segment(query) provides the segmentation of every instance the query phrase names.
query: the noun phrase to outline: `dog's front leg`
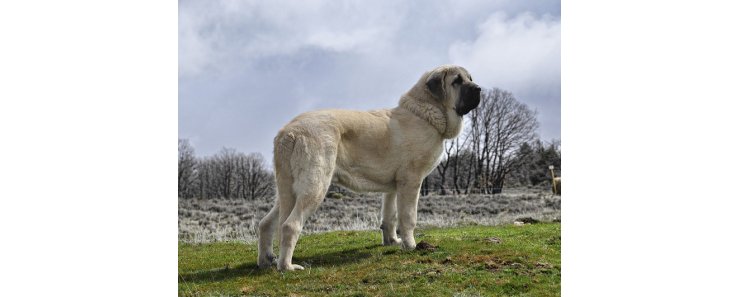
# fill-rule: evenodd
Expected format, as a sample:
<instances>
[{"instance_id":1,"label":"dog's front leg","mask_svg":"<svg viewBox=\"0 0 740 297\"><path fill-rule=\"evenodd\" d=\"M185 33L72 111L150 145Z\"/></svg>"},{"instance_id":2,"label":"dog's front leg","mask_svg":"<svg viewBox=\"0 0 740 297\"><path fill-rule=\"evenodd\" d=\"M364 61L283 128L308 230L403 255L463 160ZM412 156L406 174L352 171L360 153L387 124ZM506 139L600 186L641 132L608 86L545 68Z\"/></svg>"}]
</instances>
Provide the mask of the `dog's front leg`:
<instances>
[{"instance_id":1,"label":"dog's front leg","mask_svg":"<svg viewBox=\"0 0 740 297\"><path fill-rule=\"evenodd\" d=\"M414 237L414 229L416 225L417 217L417 207L421 182L421 178L420 180L408 181L402 181L397 184L397 189L398 193L397 202L399 226L399 230L401 238L401 244L403 249L413 249L417 246Z\"/></svg>"},{"instance_id":2,"label":"dog's front leg","mask_svg":"<svg viewBox=\"0 0 740 297\"><path fill-rule=\"evenodd\" d=\"M393 245L400 244L401 242L397 235L397 228L398 222L397 215L396 192L385 193L382 208L382 220L381 227L383 238L383 245Z\"/></svg>"}]
</instances>

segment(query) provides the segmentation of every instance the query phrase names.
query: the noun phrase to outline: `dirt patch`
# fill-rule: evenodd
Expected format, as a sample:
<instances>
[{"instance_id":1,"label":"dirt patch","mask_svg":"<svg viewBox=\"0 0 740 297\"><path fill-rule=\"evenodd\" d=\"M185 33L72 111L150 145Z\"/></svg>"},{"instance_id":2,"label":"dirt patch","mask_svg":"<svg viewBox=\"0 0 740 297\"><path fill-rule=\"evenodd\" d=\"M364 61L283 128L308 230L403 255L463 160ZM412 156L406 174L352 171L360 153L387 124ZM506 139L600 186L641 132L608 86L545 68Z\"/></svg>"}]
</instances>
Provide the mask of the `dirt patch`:
<instances>
[{"instance_id":1,"label":"dirt patch","mask_svg":"<svg viewBox=\"0 0 740 297\"><path fill-rule=\"evenodd\" d=\"M455 262L467 263L470 266L482 268L491 272L497 272L506 269L512 270L518 274L528 274L528 269L535 265L528 265L525 261L527 260L508 259L493 255L473 255L469 256L465 256L455 259ZM544 263L542 269L547 269L547 267Z\"/></svg>"},{"instance_id":2,"label":"dirt patch","mask_svg":"<svg viewBox=\"0 0 740 297\"><path fill-rule=\"evenodd\" d=\"M426 258L424 259L420 259L416 261L417 263L424 264L430 264L434 262L432 259Z\"/></svg>"},{"instance_id":3,"label":"dirt patch","mask_svg":"<svg viewBox=\"0 0 740 297\"><path fill-rule=\"evenodd\" d=\"M240 290L242 294L248 294L252 293L255 289L254 287L250 286L245 286L240 289Z\"/></svg>"},{"instance_id":4,"label":"dirt patch","mask_svg":"<svg viewBox=\"0 0 740 297\"><path fill-rule=\"evenodd\" d=\"M486 238L485 241L491 243L495 244L499 244L503 241L500 238L496 237L489 237L491 238Z\"/></svg>"},{"instance_id":5,"label":"dirt patch","mask_svg":"<svg viewBox=\"0 0 740 297\"><path fill-rule=\"evenodd\" d=\"M422 241L418 243L415 249L421 251L433 251L437 249L437 246L435 246L425 241Z\"/></svg>"},{"instance_id":6,"label":"dirt patch","mask_svg":"<svg viewBox=\"0 0 740 297\"><path fill-rule=\"evenodd\" d=\"M451 257L447 257L440 263L446 265L447 265L452 263L452 259Z\"/></svg>"},{"instance_id":7,"label":"dirt patch","mask_svg":"<svg viewBox=\"0 0 740 297\"><path fill-rule=\"evenodd\" d=\"M495 257L491 257L486 261L484 263L484 269L494 272L504 268L520 269L525 267L523 264L516 262Z\"/></svg>"}]
</instances>

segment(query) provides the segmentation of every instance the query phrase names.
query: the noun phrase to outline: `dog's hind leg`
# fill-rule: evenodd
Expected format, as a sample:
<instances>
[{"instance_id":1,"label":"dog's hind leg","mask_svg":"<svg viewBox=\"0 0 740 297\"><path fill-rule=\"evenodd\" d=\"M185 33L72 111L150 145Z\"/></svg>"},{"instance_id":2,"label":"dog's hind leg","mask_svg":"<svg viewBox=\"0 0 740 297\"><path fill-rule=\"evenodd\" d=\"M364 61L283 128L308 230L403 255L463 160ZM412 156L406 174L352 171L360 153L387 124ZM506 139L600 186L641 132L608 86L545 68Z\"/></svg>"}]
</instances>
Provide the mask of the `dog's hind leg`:
<instances>
[{"instance_id":1,"label":"dog's hind leg","mask_svg":"<svg viewBox=\"0 0 740 297\"><path fill-rule=\"evenodd\" d=\"M270 267L275 257L273 251L273 238L277 223L279 208L279 201L276 201L275 204L268 214L259 222L258 247L258 267L262 269Z\"/></svg>"},{"instance_id":2,"label":"dog's hind leg","mask_svg":"<svg viewBox=\"0 0 740 297\"><path fill-rule=\"evenodd\" d=\"M336 149L324 146L319 149L321 153L296 151L292 157L301 159L291 164L301 164L293 167L293 173L294 180L293 189L296 194L295 204L286 219L282 221L283 209L281 204L281 228L280 253L278 261L278 269L283 271L302 270L303 266L292 264L292 257L296 244L305 221L319 206L325 196L331 181L336 159Z\"/></svg>"},{"instance_id":3,"label":"dog's hind leg","mask_svg":"<svg viewBox=\"0 0 740 297\"><path fill-rule=\"evenodd\" d=\"M331 176L325 176L320 180L312 180L310 187L305 187L307 182L297 182L297 189L302 189L297 196L295 205L290 214L281 225L280 255L278 261L278 270L302 270L303 266L292 264L292 257L298 239L304 225L305 220L316 211L320 204L323 200L330 183Z\"/></svg>"},{"instance_id":4,"label":"dog's hind leg","mask_svg":"<svg viewBox=\"0 0 740 297\"><path fill-rule=\"evenodd\" d=\"M330 180L326 178L326 181L321 183L310 190L305 191L297 196L297 200L293 209L289 216L281 226L280 256L278 260L278 270L302 270L303 266L292 264L292 257L299 236L302 230L305 220L318 208L324 197Z\"/></svg>"},{"instance_id":5,"label":"dog's hind leg","mask_svg":"<svg viewBox=\"0 0 740 297\"><path fill-rule=\"evenodd\" d=\"M292 192L292 178L289 176L279 176L277 179L277 199L274 206L264 218L259 222L258 261L259 268L265 268L270 267L275 259L275 256L273 252L273 240L275 231L279 223L279 213L281 201L294 203L295 199Z\"/></svg>"}]
</instances>

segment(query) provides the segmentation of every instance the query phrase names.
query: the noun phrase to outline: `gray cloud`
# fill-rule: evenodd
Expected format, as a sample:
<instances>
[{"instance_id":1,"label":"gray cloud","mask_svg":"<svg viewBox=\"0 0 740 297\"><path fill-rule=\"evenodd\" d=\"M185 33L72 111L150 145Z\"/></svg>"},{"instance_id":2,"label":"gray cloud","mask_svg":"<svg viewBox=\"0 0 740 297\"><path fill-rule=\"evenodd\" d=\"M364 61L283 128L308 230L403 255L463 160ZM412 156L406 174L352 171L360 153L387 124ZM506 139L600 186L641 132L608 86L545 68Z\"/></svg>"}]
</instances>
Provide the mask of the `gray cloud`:
<instances>
[{"instance_id":1,"label":"gray cloud","mask_svg":"<svg viewBox=\"0 0 740 297\"><path fill-rule=\"evenodd\" d=\"M282 125L301 112L323 108L344 108L361 110L394 107L400 95L408 89L424 71L441 64L455 63L468 68L477 82L486 88L497 87L512 91L517 98L538 110L541 124L540 134L545 139L560 138L560 1L426 1L423 5L390 1L291 1L179 1L179 137L191 139L199 155L212 154L224 146L247 152L259 152L271 159L272 139Z\"/></svg>"}]
</instances>

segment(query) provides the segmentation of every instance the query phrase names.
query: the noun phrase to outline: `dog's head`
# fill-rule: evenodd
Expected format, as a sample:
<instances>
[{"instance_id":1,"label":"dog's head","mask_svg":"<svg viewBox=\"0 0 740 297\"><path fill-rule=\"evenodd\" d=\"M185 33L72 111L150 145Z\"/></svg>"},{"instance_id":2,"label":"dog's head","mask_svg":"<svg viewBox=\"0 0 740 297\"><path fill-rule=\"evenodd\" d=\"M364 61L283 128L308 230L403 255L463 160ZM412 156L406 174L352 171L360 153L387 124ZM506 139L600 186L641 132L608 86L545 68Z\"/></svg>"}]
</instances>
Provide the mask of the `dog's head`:
<instances>
[{"instance_id":1,"label":"dog's head","mask_svg":"<svg viewBox=\"0 0 740 297\"><path fill-rule=\"evenodd\" d=\"M477 84L473 83L472 78L468 71L462 67L453 65L445 65L437 68L429 72L426 79L426 87L429 92L435 99L440 101L445 107L454 109L459 116L463 116L478 106L480 102L481 89Z\"/></svg>"}]
</instances>

